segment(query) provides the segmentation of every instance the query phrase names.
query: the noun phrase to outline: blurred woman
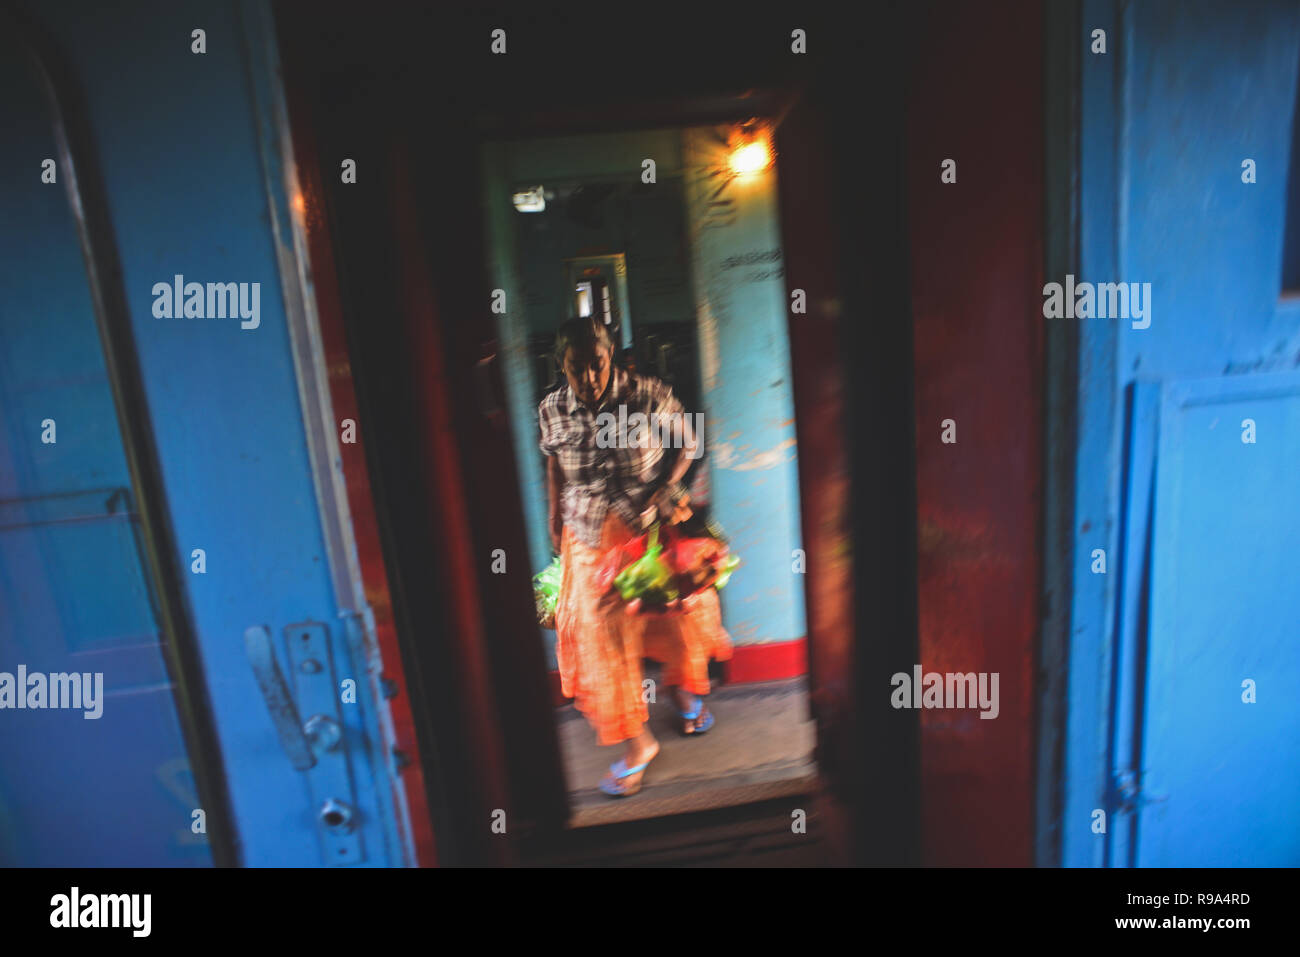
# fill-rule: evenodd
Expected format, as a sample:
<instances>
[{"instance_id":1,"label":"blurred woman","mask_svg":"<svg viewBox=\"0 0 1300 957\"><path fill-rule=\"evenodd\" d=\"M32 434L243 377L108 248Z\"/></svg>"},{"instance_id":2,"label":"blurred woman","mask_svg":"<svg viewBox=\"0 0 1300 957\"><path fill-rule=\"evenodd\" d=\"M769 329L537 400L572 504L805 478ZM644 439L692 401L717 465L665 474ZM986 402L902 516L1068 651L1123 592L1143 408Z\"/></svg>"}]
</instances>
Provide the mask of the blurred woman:
<instances>
[{"instance_id":1,"label":"blurred woman","mask_svg":"<svg viewBox=\"0 0 1300 957\"><path fill-rule=\"evenodd\" d=\"M684 427L682 449L664 448L656 429L645 443L598 441L603 415L635 414L686 417L683 408L664 382L617 367L615 347L607 330L586 319L572 319L560 326L554 351L567 383L547 394L539 406L540 448L547 456L550 541L563 558L563 576L556 613L557 653L562 689L595 728L601 746L626 742L625 754L599 785L610 796L628 796L639 790L646 767L660 749L648 726L648 711L642 689L642 657L664 662L664 683L671 689L684 735L707 732L715 720L702 699L710 692L708 660L729 660L733 647L722 623L716 590L708 587L682 600L680 612L663 616L631 614L596 581L605 552L638 535L654 520L673 525L690 517L689 499L681 483L702 438Z\"/></svg>"}]
</instances>

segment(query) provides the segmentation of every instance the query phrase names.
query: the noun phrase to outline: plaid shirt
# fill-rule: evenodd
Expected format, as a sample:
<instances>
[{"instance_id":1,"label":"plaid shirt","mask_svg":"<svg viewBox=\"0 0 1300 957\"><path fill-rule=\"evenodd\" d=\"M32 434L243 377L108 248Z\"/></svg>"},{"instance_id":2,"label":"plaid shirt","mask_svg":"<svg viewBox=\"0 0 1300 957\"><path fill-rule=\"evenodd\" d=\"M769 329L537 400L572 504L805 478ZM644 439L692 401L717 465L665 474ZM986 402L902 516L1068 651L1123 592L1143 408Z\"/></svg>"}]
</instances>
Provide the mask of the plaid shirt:
<instances>
[{"instance_id":1,"label":"plaid shirt","mask_svg":"<svg viewBox=\"0 0 1300 957\"><path fill-rule=\"evenodd\" d=\"M599 447L596 437L604 425L625 415L657 413L660 418L678 413L684 420L682 436L687 422L682 405L672 393L670 386L655 377L629 374L625 369L615 368L606 399L594 413L577 400L567 382L544 397L539 406L542 453L557 456L564 484L560 505L562 521L585 544L599 548L602 526L610 508L633 529L640 529L640 516L666 476L662 440L656 429L647 429L647 439L638 446L619 440L611 447Z\"/></svg>"}]
</instances>

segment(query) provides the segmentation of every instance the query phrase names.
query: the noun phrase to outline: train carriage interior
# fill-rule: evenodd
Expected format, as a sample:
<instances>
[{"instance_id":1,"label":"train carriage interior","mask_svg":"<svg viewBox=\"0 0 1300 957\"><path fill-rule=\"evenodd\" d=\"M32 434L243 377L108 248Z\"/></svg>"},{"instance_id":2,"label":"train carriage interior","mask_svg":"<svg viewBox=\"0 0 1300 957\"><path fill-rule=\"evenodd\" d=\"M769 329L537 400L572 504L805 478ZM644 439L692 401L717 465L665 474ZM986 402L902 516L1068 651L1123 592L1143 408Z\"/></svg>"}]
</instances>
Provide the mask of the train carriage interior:
<instances>
[{"instance_id":1,"label":"train carriage interior","mask_svg":"<svg viewBox=\"0 0 1300 957\"><path fill-rule=\"evenodd\" d=\"M0 0L0 866L35 867L413 867L596 864L1080 867L1295 866L1300 759L1296 678L1295 463L1300 460L1300 4L1296 0L884 2L853 11L828 3L772 11L700 4L685 12L579 1L354 5L347 0ZM730 642L707 666L709 733L684 735L666 664L647 656L641 693L659 750L635 793L614 800L598 786L625 752L601 741L561 670L567 632L543 615L534 579L555 556L545 443L591 452L573 418L546 436L539 407L575 374L552 355L558 330L574 316L619 368L661 381L702 425L680 487L740 561L722 588L703 587ZM622 722L636 697L618 683ZM653 603L625 594L625 617Z\"/></svg>"}]
</instances>

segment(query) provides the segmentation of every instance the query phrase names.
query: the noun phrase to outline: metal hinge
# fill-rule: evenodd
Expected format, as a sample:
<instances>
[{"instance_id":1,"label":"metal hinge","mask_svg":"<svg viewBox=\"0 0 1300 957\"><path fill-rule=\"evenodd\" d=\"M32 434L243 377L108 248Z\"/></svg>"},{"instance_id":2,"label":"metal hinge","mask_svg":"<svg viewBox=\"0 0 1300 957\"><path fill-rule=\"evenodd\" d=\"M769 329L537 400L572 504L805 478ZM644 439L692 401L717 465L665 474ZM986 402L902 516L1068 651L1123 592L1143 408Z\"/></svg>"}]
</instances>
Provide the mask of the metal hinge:
<instances>
[{"instance_id":1,"label":"metal hinge","mask_svg":"<svg viewBox=\"0 0 1300 957\"><path fill-rule=\"evenodd\" d=\"M1112 771L1112 796L1115 813L1134 813L1141 807L1152 804L1161 803L1168 800L1168 794L1147 791L1142 784L1142 779L1146 772L1145 769L1124 768Z\"/></svg>"}]
</instances>

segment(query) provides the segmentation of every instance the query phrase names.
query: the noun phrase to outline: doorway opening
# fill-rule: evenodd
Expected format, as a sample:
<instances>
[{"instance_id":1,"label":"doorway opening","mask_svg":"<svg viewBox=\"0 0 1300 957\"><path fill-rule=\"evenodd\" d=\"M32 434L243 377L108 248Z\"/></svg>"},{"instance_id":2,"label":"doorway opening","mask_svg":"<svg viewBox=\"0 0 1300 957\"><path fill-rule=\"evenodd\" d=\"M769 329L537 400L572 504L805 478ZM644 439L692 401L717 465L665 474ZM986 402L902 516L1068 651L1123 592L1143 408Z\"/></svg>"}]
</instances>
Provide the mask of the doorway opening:
<instances>
[{"instance_id":1,"label":"doorway opening","mask_svg":"<svg viewBox=\"0 0 1300 957\"><path fill-rule=\"evenodd\" d=\"M692 507L720 524L743 563L718 597L734 655L711 666L713 727L707 735L680 737L673 697L661 686L658 662L644 662L650 727L661 746L634 801L612 801L596 788L606 769L622 755L623 745L598 747L594 730L560 692L554 629L539 629L551 675L555 721L567 785L572 828L722 807L811 791L816 786L815 728L808 699L805 606L794 407L775 155L760 117L738 123L492 140L481 148L490 287L504 291L507 308L497 316L503 377L533 571L551 562L544 456L539 447L538 405L546 394L567 385L552 355L556 330L570 316L588 316L609 330L624 369L666 382L688 413L702 413L704 454L685 473ZM767 150L755 163L753 143ZM744 166L735 158L748 148Z\"/></svg>"},{"instance_id":2,"label":"doorway opening","mask_svg":"<svg viewBox=\"0 0 1300 957\"><path fill-rule=\"evenodd\" d=\"M695 45L692 75L625 69L617 89L594 84L576 59L550 56L572 31L562 18L531 24L528 50L545 51L545 68L521 47L485 71L475 52L431 60L414 37L498 27L496 13L428 11L358 21L346 5L327 4L305 21L285 6L286 78L298 92L296 113L319 145L297 154L319 170L355 384L367 467L357 487L374 495L393 607L441 862L503 859L532 839L605 846L616 829L689 827L688 815L566 831L574 811L547 681L547 634L538 628L528 577L549 559L534 398L551 379L549 328L533 346L534 296L570 297L564 259L624 254L628 272L628 326L639 367L665 379L679 363L694 369L675 389L698 388L709 428L702 474L718 507L784 502L748 521L721 518L745 564L723 594L737 654L716 671L717 693L807 676L810 691L799 717L815 714L820 802L779 797L789 838L788 806L825 807L841 838L827 843L887 859L913 842L910 828L852 830L854 819L908 821L913 809L914 717L860 696L867 676L915 658L911 408L911 342L898 202L903 182L899 148L903 125L890 93L870 99L871 123L837 124L835 117L863 113L861 90L892 90L893 61L867 60L877 82L839 75L852 58L756 57L768 28L760 19L721 16L717 31L687 31L661 18L665 43ZM530 217L512 203L517 186L560 210L559 187L612 182L626 195L593 203L596 216L675 182L697 211L688 246L708 253L685 258L692 298L686 334L646 327L673 320L639 305L637 286L646 281L644 250L626 242L578 244L548 260L545 275L525 294L515 230ZM753 115L770 120L778 135L781 201L731 169L728 139ZM584 171L570 164L573 136L595 133L586 161L630 131L643 144ZM777 467L795 464L794 410L769 401L782 382L793 384L798 414L798 482ZM510 810L510 841L476 826L497 807ZM854 443L850 408L878 418L870 443ZM586 778L578 784L606 806L648 809L648 789L628 802L610 801ZM357 155L357 168L374 172L341 184L333 159ZM427 90L439 90L436 122L411 123L412 114L429 109ZM792 374L768 377L772 354L790 351ZM889 787L866 786L877 767L891 768ZM874 547L854 554L849 544L855 527ZM656 184L640 183L644 159L656 160ZM722 385L721 424L708 404ZM506 314L496 308L497 289L509 294ZM595 735L577 718L587 748ZM719 50L715 34L736 38ZM790 308L798 290L807 309ZM548 158L548 141L566 150Z\"/></svg>"},{"instance_id":3,"label":"doorway opening","mask_svg":"<svg viewBox=\"0 0 1300 957\"><path fill-rule=\"evenodd\" d=\"M566 288L573 293L572 313L586 318L612 329L614 339L623 348L629 347L632 341L629 311L627 305L627 272L625 254L619 253L614 255L577 257L566 260Z\"/></svg>"}]
</instances>

